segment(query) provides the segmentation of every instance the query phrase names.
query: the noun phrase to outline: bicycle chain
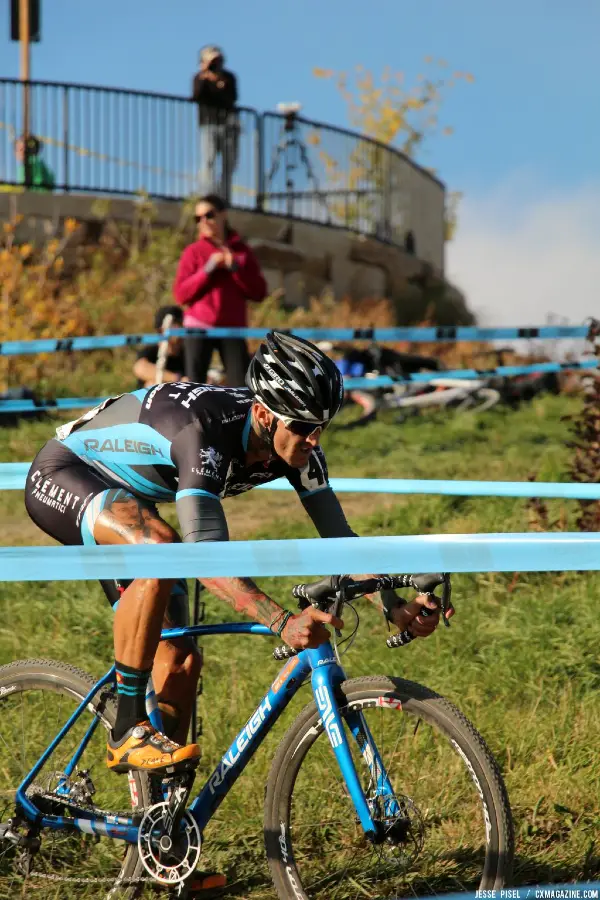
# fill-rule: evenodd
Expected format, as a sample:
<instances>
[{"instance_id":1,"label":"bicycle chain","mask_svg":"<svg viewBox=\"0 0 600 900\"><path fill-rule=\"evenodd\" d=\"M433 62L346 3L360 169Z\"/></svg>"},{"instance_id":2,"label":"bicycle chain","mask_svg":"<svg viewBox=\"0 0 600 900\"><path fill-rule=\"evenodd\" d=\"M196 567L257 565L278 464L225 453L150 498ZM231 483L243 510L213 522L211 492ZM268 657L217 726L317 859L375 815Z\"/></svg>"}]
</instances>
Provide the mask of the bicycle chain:
<instances>
[{"instance_id":1,"label":"bicycle chain","mask_svg":"<svg viewBox=\"0 0 600 900\"><path fill-rule=\"evenodd\" d=\"M34 871L28 874L27 878L37 878L57 882L63 882L83 884L102 883L114 883L116 888L122 885L147 882L157 883L152 877L148 876L144 877L119 879L118 877L85 877L63 876Z\"/></svg>"},{"instance_id":2,"label":"bicycle chain","mask_svg":"<svg viewBox=\"0 0 600 900\"><path fill-rule=\"evenodd\" d=\"M55 882L60 882L82 884L114 883L116 888L121 885L151 882L156 882L151 876L133 878L105 877L88 877L64 876L37 871L32 871L25 878L37 878ZM100 816L132 817L132 811L121 813L103 810L98 807L90 806L85 809ZM51 792L37 790L32 793L34 798L40 797L68 806L69 804Z\"/></svg>"},{"instance_id":3,"label":"bicycle chain","mask_svg":"<svg viewBox=\"0 0 600 900\"><path fill-rule=\"evenodd\" d=\"M84 810L100 817L109 817L134 819L134 823L137 818L142 819L144 810L131 810L123 812L116 812L111 810L107 810L97 807L92 804L85 806L81 803L70 802L67 797L63 798L58 796L54 793L38 789L27 791L27 795L35 804L35 799L40 797L50 801L58 805L62 805L73 810Z\"/></svg>"}]
</instances>

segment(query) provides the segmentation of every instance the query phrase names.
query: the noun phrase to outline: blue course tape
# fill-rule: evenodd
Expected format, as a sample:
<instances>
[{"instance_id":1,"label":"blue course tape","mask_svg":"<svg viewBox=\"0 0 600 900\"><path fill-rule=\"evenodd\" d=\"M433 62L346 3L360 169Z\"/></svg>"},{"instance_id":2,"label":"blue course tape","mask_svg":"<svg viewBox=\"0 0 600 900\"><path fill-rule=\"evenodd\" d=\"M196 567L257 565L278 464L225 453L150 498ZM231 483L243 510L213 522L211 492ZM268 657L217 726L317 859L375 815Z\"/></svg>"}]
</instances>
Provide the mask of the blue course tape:
<instances>
[{"instance_id":1,"label":"blue course tape","mask_svg":"<svg viewBox=\"0 0 600 900\"><path fill-rule=\"evenodd\" d=\"M54 581L149 578L308 576L364 572L396 573L434 571L446 572L583 571L600 569L600 534L579 533L505 534L406 536L226 542L209 542L128 546L0 547L0 578L5 581Z\"/></svg>"},{"instance_id":2,"label":"blue course tape","mask_svg":"<svg viewBox=\"0 0 600 900\"><path fill-rule=\"evenodd\" d=\"M311 340L343 340L408 341L418 343L442 343L460 341L472 342L477 341L485 342L497 340L532 339L587 338L589 331L589 325L556 327L552 326L518 328L514 327L494 328L458 327L450 326L434 327L354 329L350 328L326 329L312 328L280 329ZM112 335L55 339L41 339L29 341L6 341L0 344L0 355L19 355L79 350L108 349L125 346L133 346L157 343L157 334L134 334L130 335ZM207 329L171 329L167 335L243 338L263 338L268 328L211 328Z\"/></svg>"},{"instance_id":3,"label":"blue course tape","mask_svg":"<svg viewBox=\"0 0 600 900\"><path fill-rule=\"evenodd\" d=\"M57 410L65 410L85 408L91 408L101 403L105 398L60 398L38 403L29 399L23 400L14 399L8 400L0 400L0 413L14 413Z\"/></svg>"},{"instance_id":4,"label":"blue course tape","mask_svg":"<svg viewBox=\"0 0 600 900\"><path fill-rule=\"evenodd\" d=\"M483 370L474 369L445 370L434 373L420 373L394 378L388 376L345 378L344 385L347 390L362 389L371 389L409 382L426 383L441 379L478 379L496 377L512 377L526 374L575 370L591 370L598 367L598 360L594 358L562 363L541 363L525 366L506 366ZM13 413L90 408L101 403L106 398L59 398L41 403L29 399L21 400L0 400L0 413Z\"/></svg>"},{"instance_id":5,"label":"blue course tape","mask_svg":"<svg viewBox=\"0 0 600 900\"><path fill-rule=\"evenodd\" d=\"M157 334L140 334L138 335L112 335L88 337L78 337L62 339L40 339L28 341L5 341L0 344L0 355L27 355L41 353L51 353L63 351L103 349L109 349L126 346L136 346L157 343Z\"/></svg>"},{"instance_id":6,"label":"blue course tape","mask_svg":"<svg viewBox=\"0 0 600 900\"><path fill-rule=\"evenodd\" d=\"M475 481L349 478L330 478L330 485L336 493L352 492L356 493L393 494L426 494L456 496L492 496L522 498L543 498L600 500L600 484L529 482L497 482ZM22 490L25 486L25 479L31 463L0 463L0 490ZM294 491L287 479L282 479L256 486L257 490Z\"/></svg>"},{"instance_id":7,"label":"blue course tape","mask_svg":"<svg viewBox=\"0 0 600 900\"><path fill-rule=\"evenodd\" d=\"M600 500L600 484L557 483L461 481L361 478L331 478L328 483L336 493L355 492L353 493L396 494L406 495L423 494L472 497L476 496L526 498L543 498ZM285 478L262 485L256 485L257 489L286 490L294 490ZM0 490L4 485L1 467L0 468Z\"/></svg>"},{"instance_id":8,"label":"blue course tape","mask_svg":"<svg viewBox=\"0 0 600 900\"><path fill-rule=\"evenodd\" d=\"M544 498L600 500L600 484L529 482L503 482L361 478L330 478L330 485L336 493L352 492L356 493L427 494L457 496L496 496L520 498ZM0 463L0 490L19 490L25 488L25 479L31 463ZM292 491L293 487L286 479L282 478L265 484L255 486L259 490Z\"/></svg>"},{"instance_id":9,"label":"blue course tape","mask_svg":"<svg viewBox=\"0 0 600 900\"><path fill-rule=\"evenodd\" d=\"M22 490L25 486L26 476L31 463L4 463L0 465L0 490Z\"/></svg>"},{"instance_id":10,"label":"blue course tape","mask_svg":"<svg viewBox=\"0 0 600 900\"><path fill-rule=\"evenodd\" d=\"M366 389L393 385L398 383L413 382L430 382L441 379L470 379L477 380L498 377L510 377L538 373L544 373L575 370L590 370L598 368L598 359L592 358L561 363L539 363L522 366L503 366L487 369L476 369L444 370L433 373L416 373L395 378L387 376L344 378L345 389Z\"/></svg>"}]
</instances>

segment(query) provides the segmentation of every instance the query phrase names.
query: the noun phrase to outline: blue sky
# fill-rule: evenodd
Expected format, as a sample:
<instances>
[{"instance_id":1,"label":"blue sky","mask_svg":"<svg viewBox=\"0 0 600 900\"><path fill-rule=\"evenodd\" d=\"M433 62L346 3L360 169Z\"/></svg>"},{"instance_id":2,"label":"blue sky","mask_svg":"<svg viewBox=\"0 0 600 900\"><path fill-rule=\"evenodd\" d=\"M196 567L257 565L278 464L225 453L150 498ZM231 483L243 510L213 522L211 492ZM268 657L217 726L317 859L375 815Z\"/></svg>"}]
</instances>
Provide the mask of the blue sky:
<instances>
[{"instance_id":1,"label":"blue sky","mask_svg":"<svg viewBox=\"0 0 600 900\"><path fill-rule=\"evenodd\" d=\"M600 155L600 129L597 114L600 85L600 5L594 0L378 0L366 4L363 0L252 0L209 3L191 0L105 0L97 4L75 0L42 0L43 42L32 49L32 76L41 79L83 82L187 94L201 44L213 41L225 47L230 67L239 74L242 103L269 110L282 100L302 100L307 117L347 125L346 109L333 84L316 80L311 72L314 65L348 71L358 64L379 73L385 65L405 72L409 83L428 67L422 61L426 54L447 59L451 69L471 71L476 80L472 86L461 82L448 96L442 119L456 129L453 137L434 140L424 153L424 162L437 168L445 182L462 189L479 188L518 168L534 169L539 179L550 184L577 184L597 172ZM0 75L18 76L18 45L8 42L8 15L0 18Z\"/></svg>"},{"instance_id":2,"label":"blue sky","mask_svg":"<svg viewBox=\"0 0 600 900\"><path fill-rule=\"evenodd\" d=\"M92 83L187 95L200 46L213 42L224 46L230 67L239 75L242 104L270 110L281 100L301 100L306 117L347 126L346 106L332 83L317 80L311 72L314 66L351 71L358 63L379 74L385 65L404 72L410 86L419 72L429 72L422 59L427 55L447 60L450 68L473 73L475 84L459 83L447 97L441 119L455 129L454 135L431 140L420 160L435 169L450 188L464 191L463 232L448 252L461 260L456 277L479 295L486 291L485 270L486 251L479 240L482 224L490 231L488 253L497 249L499 235L491 228L496 223L502 239L519 234L522 240L538 241L542 264L550 246L561 248L560 216L568 209L570 230L586 236L600 222L588 199L599 184L600 136L598 101L600 93L600 4L595 0L375 0L277 0L230 0L224 4L185 0L107 0L93 5L89 0L43 0L43 42L32 49L32 78ZM0 76L18 76L18 45L8 41L7 3L0 18ZM482 272L474 279L461 271L475 252L465 243L467 234L477 235ZM540 208L556 219L556 232L548 244ZM552 306L567 305L565 283Z\"/></svg>"}]
</instances>

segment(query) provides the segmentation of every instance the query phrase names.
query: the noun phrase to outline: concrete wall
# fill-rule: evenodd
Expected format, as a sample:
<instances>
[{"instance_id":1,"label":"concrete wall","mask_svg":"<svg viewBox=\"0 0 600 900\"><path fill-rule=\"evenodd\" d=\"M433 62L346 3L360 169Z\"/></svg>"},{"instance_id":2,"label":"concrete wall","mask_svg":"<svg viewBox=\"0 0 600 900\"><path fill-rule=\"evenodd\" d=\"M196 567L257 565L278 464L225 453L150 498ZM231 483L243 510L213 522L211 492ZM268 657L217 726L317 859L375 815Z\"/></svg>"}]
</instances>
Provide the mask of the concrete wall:
<instances>
[{"instance_id":1,"label":"concrete wall","mask_svg":"<svg viewBox=\"0 0 600 900\"><path fill-rule=\"evenodd\" d=\"M396 301L399 310L405 297L414 315L414 303L418 305L421 288L413 286L426 273L429 285L444 286L443 271L403 250L377 240L323 225L287 220L283 217L246 210L230 210L230 222L249 242L260 260L271 291L282 288L286 305L298 305L329 287L337 297L348 296L354 299L385 296ZM73 218L92 227L102 225L93 208L95 204L109 206L111 219L131 222L135 203L128 199L101 197L83 194L51 194L22 192L0 192L0 222L7 221L17 214L24 216L17 233L18 239L40 242L56 231L64 219ZM156 225L176 227L181 222L182 204L170 201L158 201L154 204ZM458 293L459 306L465 303Z\"/></svg>"}]
</instances>

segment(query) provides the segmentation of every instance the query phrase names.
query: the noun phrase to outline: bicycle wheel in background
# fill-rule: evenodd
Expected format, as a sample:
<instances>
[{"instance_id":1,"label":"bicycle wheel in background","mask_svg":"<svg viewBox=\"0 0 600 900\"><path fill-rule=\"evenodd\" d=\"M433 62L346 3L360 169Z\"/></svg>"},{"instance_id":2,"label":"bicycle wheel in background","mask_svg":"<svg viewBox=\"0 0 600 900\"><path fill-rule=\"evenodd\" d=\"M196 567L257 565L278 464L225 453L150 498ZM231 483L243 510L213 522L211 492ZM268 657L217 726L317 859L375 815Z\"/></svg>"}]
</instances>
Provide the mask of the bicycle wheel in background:
<instances>
[{"instance_id":1,"label":"bicycle wheel in background","mask_svg":"<svg viewBox=\"0 0 600 900\"><path fill-rule=\"evenodd\" d=\"M386 837L379 845L366 841L314 702L308 705L292 724L277 751L269 774L265 803L265 843L273 880L280 900L355 900L359 897L383 898L500 888L510 881L514 848L512 821L506 790L495 760L480 735L453 704L423 686L402 679L374 676L345 681L338 700L353 753L354 762L373 815ZM362 729L354 740L348 724L356 726L361 711L375 743L395 792L386 800L378 795L369 764L373 757ZM399 812L390 816L390 798Z\"/></svg>"},{"instance_id":2,"label":"bicycle wheel in background","mask_svg":"<svg viewBox=\"0 0 600 900\"><path fill-rule=\"evenodd\" d=\"M93 686L96 680L75 666L42 659L31 659L0 666L0 825L15 815L14 799L16 788ZM74 897L105 898L114 885L119 884L111 896L115 900L139 895L147 876L139 860L137 846L82 832L44 830L40 833L41 849L30 857L8 839L0 840L0 897L17 896L20 891L35 892L35 897L70 900ZM60 776L91 723L91 715L84 713L47 762L28 791L38 807L49 814L69 816L68 797L79 805L127 815L152 803L150 779L138 772L126 779L109 772L105 764L107 732L116 720L116 705L113 693L106 688L95 696L87 709L101 721L79 762L77 773L65 780ZM28 825L17 821L17 833L27 835ZM69 791L67 797L58 793L59 786Z\"/></svg>"},{"instance_id":3,"label":"bicycle wheel in background","mask_svg":"<svg viewBox=\"0 0 600 900\"><path fill-rule=\"evenodd\" d=\"M463 400L451 405L452 408L458 411L481 412L485 411L497 405L500 401L501 397L500 392L492 388L481 388L476 391L467 395Z\"/></svg>"},{"instance_id":4,"label":"bicycle wheel in background","mask_svg":"<svg viewBox=\"0 0 600 900\"><path fill-rule=\"evenodd\" d=\"M338 430L350 430L358 427L362 427L375 420L381 402L380 398L375 392L361 391L354 391L346 392L343 409L344 413L342 422L336 419L334 427ZM353 417L348 419L347 414L348 413Z\"/></svg>"}]
</instances>

